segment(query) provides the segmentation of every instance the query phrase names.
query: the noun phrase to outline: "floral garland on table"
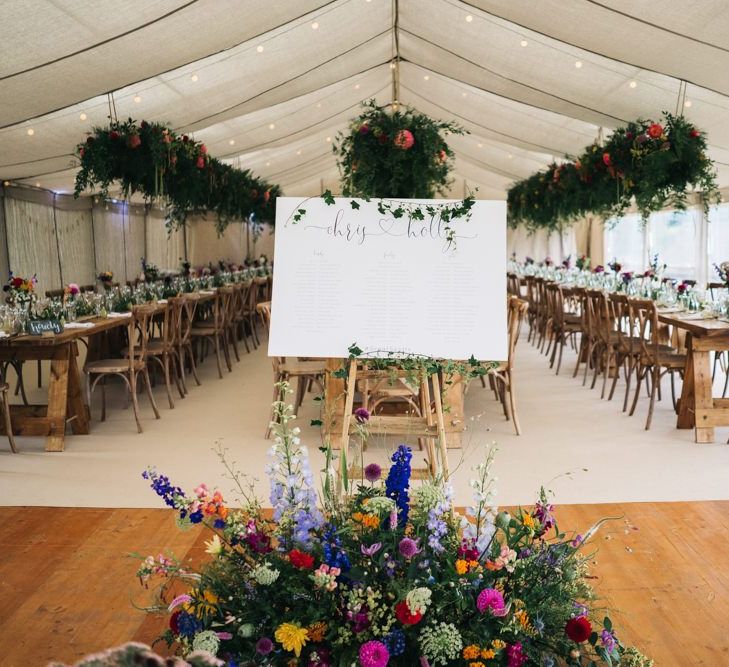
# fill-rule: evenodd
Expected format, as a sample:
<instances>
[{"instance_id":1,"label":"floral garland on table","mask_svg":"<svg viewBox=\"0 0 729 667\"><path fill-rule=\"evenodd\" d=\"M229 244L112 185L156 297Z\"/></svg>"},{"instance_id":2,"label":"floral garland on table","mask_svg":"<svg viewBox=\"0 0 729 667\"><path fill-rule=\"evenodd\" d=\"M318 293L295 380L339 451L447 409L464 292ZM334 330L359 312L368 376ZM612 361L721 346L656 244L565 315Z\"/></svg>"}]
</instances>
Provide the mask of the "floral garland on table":
<instances>
[{"instance_id":1,"label":"floral garland on table","mask_svg":"<svg viewBox=\"0 0 729 667\"><path fill-rule=\"evenodd\" d=\"M707 154L706 135L683 117L664 112L660 122L640 119L615 130L602 147L596 143L590 146L576 159L550 164L548 168L514 184L508 192L509 221L512 226L522 224L532 229L544 228L556 230L590 213L607 218L620 218L634 201L644 221L653 212L669 205L682 210L686 208L688 188L693 188L702 192L704 209L720 199L717 186L714 166Z\"/></svg>"},{"instance_id":2,"label":"floral garland on table","mask_svg":"<svg viewBox=\"0 0 729 667\"><path fill-rule=\"evenodd\" d=\"M384 484L377 464L367 466L362 480L348 484L344 498L333 492L330 450L324 475L322 503L319 507L307 453L283 395L274 405L277 420L268 469L273 520L261 510L252 485L221 457L243 500L240 508L229 507L221 492L201 484L190 495L151 468L143 474L157 494L175 511L181 527L202 523L214 534L206 544L211 560L193 573L166 555L145 558L138 573L146 586L159 579L159 604L152 608L169 616L169 628L162 637L184 656L201 649L235 666L254 665L316 667L449 666L595 665L600 664L648 667L653 663L633 648L623 648L609 619L600 613L588 582L588 555L581 551L600 526L596 524L582 536L567 536L556 528L553 508L543 493L533 507L510 513L493 508L492 452L475 468L474 501L464 518L453 511L451 487L440 478L411 486L411 450L398 446Z\"/></svg>"},{"instance_id":3,"label":"floral garland on table","mask_svg":"<svg viewBox=\"0 0 729 667\"><path fill-rule=\"evenodd\" d=\"M464 134L464 129L454 123L436 121L408 107L393 107L391 112L378 106L373 99L363 105L366 110L350 123L349 134L339 134L333 148L340 169L344 196L365 198L432 199L437 193L445 194L448 190L453 153L441 134Z\"/></svg>"},{"instance_id":4,"label":"floral garland on table","mask_svg":"<svg viewBox=\"0 0 729 667\"><path fill-rule=\"evenodd\" d=\"M138 123L130 118L126 121L112 121L109 127L95 127L85 141L77 146L75 154L80 162L75 185L74 196L78 197L84 190L97 188L102 196L106 196L112 183L118 183L125 199L138 192L147 200L159 200L166 204L167 228L172 229L183 226L189 214L210 211L216 214L216 227L221 234L232 220L247 220L252 214L259 220L274 221L274 201L280 192L278 186L271 185L246 170L240 170L211 157L204 143L195 141L185 134L180 135L161 123L142 121Z\"/></svg>"}]
</instances>

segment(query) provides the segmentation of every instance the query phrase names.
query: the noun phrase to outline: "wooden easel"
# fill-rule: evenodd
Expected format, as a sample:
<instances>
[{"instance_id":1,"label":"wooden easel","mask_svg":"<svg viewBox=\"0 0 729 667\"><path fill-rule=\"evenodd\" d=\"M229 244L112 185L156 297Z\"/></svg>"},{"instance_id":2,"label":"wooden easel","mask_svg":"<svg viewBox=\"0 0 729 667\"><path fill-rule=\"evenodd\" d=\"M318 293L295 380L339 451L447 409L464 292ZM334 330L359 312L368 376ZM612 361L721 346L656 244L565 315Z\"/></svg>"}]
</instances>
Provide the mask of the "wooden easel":
<instances>
[{"instance_id":1,"label":"wooden easel","mask_svg":"<svg viewBox=\"0 0 729 667\"><path fill-rule=\"evenodd\" d=\"M423 468L412 468L411 479L430 479L440 474L445 481L449 478L449 469L447 456L445 424L439 378L437 372L429 377L424 370L420 380L419 399L421 415L371 415L366 426L368 434L398 436L413 436L424 439L426 446L428 466ZM339 467L339 490L342 494L345 468L350 479L360 478L364 475L361 467L349 464L349 445L350 435L356 431L357 427L353 420L353 410L357 380L380 380L392 378L392 370L372 370L361 368L356 360L350 361L344 407L344 413L341 436L342 450ZM435 415L431 411L431 396L429 380L432 384Z\"/></svg>"}]
</instances>

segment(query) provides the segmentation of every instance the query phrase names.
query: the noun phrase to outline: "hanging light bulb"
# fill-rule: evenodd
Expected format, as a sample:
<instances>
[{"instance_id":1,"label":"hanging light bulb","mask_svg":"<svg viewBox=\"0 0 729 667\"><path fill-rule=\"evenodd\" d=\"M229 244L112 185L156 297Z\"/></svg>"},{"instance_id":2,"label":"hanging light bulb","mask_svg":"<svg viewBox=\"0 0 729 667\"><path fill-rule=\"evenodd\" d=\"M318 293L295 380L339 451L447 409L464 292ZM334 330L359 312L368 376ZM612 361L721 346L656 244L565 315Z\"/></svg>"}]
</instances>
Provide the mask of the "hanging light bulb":
<instances>
[{"instance_id":1,"label":"hanging light bulb","mask_svg":"<svg viewBox=\"0 0 729 667\"><path fill-rule=\"evenodd\" d=\"M465 17L465 21L469 23L473 21L473 16L469 14Z\"/></svg>"},{"instance_id":2,"label":"hanging light bulb","mask_svg":"<svg viewBox=\"0 0 729 667\"><path fill-rule=\"evenodd\" d=\"M137 94L133 98L134 103L140 103L141 101L141 96Z\"/></svg>"},{"instance_id":3,"label":"hanging light bulb","mask_svg":"<svg viewBox=\"0 0 729 667\"><path fill-rule=\"evenodd\" d=\"M428 81L430 79L429 75L424 75L424 77L423 77L425 81Z\"/></svg>"},{"instance_id":4,"label":"hanging light bulb","mask_svg":"<svg viewBox=\"0 0 729 667\"><path fill-rule=\"evenodd\" d=\"M27 135L29 136L33 136L35 132L33 128L28 128L27 131Z\"/></svg>"},{"instance_id":5,"label":"hanging light bulb","mask_svg":"<svg viewBox=\"0 0 729 667\"><path fill-rule=\"evenodd\" d=\"M81 112L79 116L80 120L83 121L87 120L87 115L85 112Z\"/></svg>"},{"instance_id":6,"label":"hanging light bulb","mask_svg":"<svg viewBox=\"0 0 729 667\"><path fill-rule=\"evenodd\" d=\"M275 129L275 125L274 123L270 123L268 127L269 127L270 130L274 130Z\"/></svg>"},{"instance_id":7,"label":"hanging light bulb","mask_svg":"<svg viewBox=\"0 0 729 667\"><path fill-rule=\"evenodd\" d=\"M629 86L631 89L635 89L637 87L637 83L634 79L633 81L630 81Z\"/></svg>"},{"instance_id":8,"label":"hanging light bulb","mask_svg":"<svg viewBox=\"0 0 729 667\"><path fill-rule=\"evenodd\" d=\"M311 24L311 28L314 30L317 30L319 27L319 23L315 21Z\"/></svg>"},{"instance_id":9,"label":"hanging light bulb","mask_svg":"<svg viewBox=\"0 0 729 667\"><path fill-rule=\"evenodd\" d=\"M234 139L230 139L229 141L229 145L233 146L235 144L235 140Z\"/></svg>"},{"instance_id":10,"label":"hanging light bulb","mask_svg":"<svg viewBox=\"0 0 729 667\"><path fill-rule=\"evenodd\" d=\"M199 77L197 73L193 73L195 74L192 74L191 79L193 82L197 82Z\"/></svg>"},{"instance_id":11,"label":"hanging light bulb","mask_svg":"<svg viewBox=\"0 0 729 667\"><path fill-rule=\"evenodd\" d=\"M582 68L583 64L582 61L579 60L575 62L575 68L579 69Z\"/></svg>"},{"instance_id":12,"label":"hanging light bulb","mask_svg":"<svg viewBox=\"0 0 729 667\"><path fill-rule=\"evenodd\" d=\"M684 107L689 108L692 106L692 101L690 100L685 100L684 105Z\"/></svg>"},{"instance_id":13,"label":"hanging light bulb","mask_svg":"<svg viewBox=\"0 0 729 667\"><path fill-rule=\"evenodd\" d=\"M523 47L527 47L528 45L528 41L524 39L522 39L520 43L521 46Z\"/></svg>"},{"instance_id":14,"label":"hanging light bulb","mask_svg":"<svg viewBox=\"0 0 729 667\"><path fill-rule=\"evenodd\" d=\"M259 45L256 47L256 51L259 53L261 53L264 51L264 47L263 45Z\"/></svg>"}]
</instances>

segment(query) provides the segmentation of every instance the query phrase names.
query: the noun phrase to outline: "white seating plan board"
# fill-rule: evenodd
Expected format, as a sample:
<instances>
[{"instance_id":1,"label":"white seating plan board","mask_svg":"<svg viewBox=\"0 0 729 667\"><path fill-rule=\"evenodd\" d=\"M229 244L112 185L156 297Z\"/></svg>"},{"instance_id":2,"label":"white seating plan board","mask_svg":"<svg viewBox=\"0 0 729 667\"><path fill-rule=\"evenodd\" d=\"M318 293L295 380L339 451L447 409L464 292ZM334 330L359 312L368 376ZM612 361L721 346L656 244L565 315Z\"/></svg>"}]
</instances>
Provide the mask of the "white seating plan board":
<instances>
[{"instance_id":1,"label":"white seating plan board","mask_svg":"<svg viewBox=\"0 0 729 667\"><path fill-rule=\"evenodd\" d=\"M355 343L369 356L385 356L389 353L421 355L447 359L506 360L507 354L506 293L506 202L477 200L472 207L470 219L456 218L451 224L456 239L448 241L447 226L438 215L426 212L426 205L439 210L448 200L407 200L421 205L425 220L412 219L407 213L399 218L379 212L377 201L355 200L360 206L354 210L351 199L337 198L332 206L319 197L309 198L285 197L277 199L271 330L269 340L269 356L348 357L348 348ZM299 209L306 210L298 222L293 219Z\"/></svg>"}]
</instances>

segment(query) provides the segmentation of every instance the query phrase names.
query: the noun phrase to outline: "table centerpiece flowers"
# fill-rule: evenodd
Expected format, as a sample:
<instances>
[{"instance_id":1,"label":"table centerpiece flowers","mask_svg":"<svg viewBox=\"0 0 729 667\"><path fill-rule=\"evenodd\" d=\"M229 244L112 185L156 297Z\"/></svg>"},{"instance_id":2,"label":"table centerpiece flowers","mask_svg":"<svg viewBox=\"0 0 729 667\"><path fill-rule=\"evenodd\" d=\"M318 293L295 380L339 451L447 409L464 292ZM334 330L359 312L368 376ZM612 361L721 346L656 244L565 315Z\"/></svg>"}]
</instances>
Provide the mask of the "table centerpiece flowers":
<instances>
[{"instance_id":1,"label":"table centerpiece flowers","mask_svg":"<svg viewBox=\"0 0 729 667\"><path fill-rule=\"evenodd\" d=\"M411 486L411 450L403 444L396 449L386 476L378 464L364 466L361 480L335 478L332 450L327 450L319 503L306 448L302 446L292 407L285 402L288 386L282 383L268 468L272 513L262 510L252 483L218 452L239 493L239 507L230 506L220 491L201 484L189 494L152 468L143 474L157 494L174 510L182 527L203 523L213 533L206 545L210 560L195 570L165 554L145 558L137 573L145 587L156 582L157 603L146 610L167 614L169 627L162 637L182 655L204 650L233 666L254 665L340 667L431 666L504 667L608 664L648 667L653 663L634 649L623 647L608 616L599 608L588 582L586 546L601 524L580 535L568 536L558 531L553 508L543 490L534 506L510 513L493 508L494 480L491 475L494 447L474 470L472 505L462 517L454 510L450 485L440 477Z\"/></svg>"},{"instance_id":2,"label":"table centerpiece flowers","mask_svg":"<svg viewBox=\"0 0 729 667\"><path fill-rule=\"evenodd\" d=\"M9 305L21 306L30 308L36 299L35 286L36 288L37 280L35 273L30 279L15 275L11 271L7 282L3 287L3 291L7 294L6 301Z\"/></svg>"}]
</instances>

